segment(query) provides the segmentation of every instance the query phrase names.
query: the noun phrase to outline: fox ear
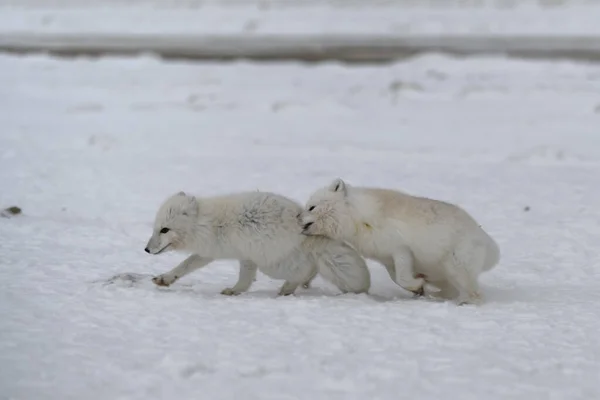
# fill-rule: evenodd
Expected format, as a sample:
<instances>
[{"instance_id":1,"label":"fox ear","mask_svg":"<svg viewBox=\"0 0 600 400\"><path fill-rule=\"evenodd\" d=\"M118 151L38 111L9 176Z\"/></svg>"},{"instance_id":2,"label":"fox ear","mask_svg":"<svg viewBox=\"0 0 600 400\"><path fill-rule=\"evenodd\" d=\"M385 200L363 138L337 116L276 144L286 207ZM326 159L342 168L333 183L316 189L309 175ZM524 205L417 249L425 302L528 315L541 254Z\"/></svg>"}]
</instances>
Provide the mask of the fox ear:
<instances>
[{"instance_id":1,"label":"fox ear","mask_svg":"<svg viewBox=\"0 0 600 400\"><path fill-rule=\"evenodd\" d=\"M196 197L191 195L185 195L186 201L183 207L183 215L190 216L197 216L198 214L199 203Z\"/></svg>"},{"instance_id":2,"label":"fox ear","mask_svg":"<svg viewBox=\"0 0 600 400\"><path fill-rule=\"evenodd\" d=\"M340 192L344 194L345 196L347 193L347 189L346 184L341 178L337 178L330 184L329 189L330 191L335 192Z\"/></svg>"}]
</instances>

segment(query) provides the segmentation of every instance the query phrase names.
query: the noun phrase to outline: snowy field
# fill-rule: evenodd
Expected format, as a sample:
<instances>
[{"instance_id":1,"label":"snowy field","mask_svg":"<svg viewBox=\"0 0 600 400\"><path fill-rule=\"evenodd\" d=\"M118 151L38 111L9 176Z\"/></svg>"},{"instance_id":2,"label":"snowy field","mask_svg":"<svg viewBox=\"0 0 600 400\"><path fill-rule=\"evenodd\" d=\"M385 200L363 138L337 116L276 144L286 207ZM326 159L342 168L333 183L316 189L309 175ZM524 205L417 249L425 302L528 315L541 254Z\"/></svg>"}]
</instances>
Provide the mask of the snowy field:
<instances>
[{"instance_id":1,"label":"snowy field","mask_svg":"<svg viewBox=\"0 0 600 400\"><path fill-rule=\"evenodd\" d=\"M224 65L165 63L149 58L64 61L43 57L16 58L0 55L0 207L19 205L24 215L0 221L0 398L17 400L198 399L462 399L591 399L600 397L600 309L598 240L600 227L600 66L565 63L534 63L491 58L463 60L431 55L391 66L359 67L237 63ZM369 263L373 281L370 295L342 295L322 280L290 297L275 297L280 283L260 275L249 293L233 298L218 294L238 278L234 262L217 262L166 289L153 286L149 277L172 268L184 255L150 256L143 251L158 204L178 189L208 195L241 190L275 190L303 202L312 190L340 175L351 183L390 187L457 203L471 212L503 248L501 265L480 279L487 302L481 308L412 298L393 283L381 266ZM143 274L138 283L108 279L120 273Z\"/></svg>"},{"instance_id":2,"label":"snowy field","mask_svg":"<svg viewBox=\"0 0 600 400\"><path fill-rule=\"evenodd\" d=\"M422 35L439 35L456 34L472 36L485 35L510 36L561 36L600 35L600 0L379 0L184 0L0 0L0 39L2 34L116 34L186 34L255 35L260 34L329 35L333 34Z\"/></svg>"}]
</instances>

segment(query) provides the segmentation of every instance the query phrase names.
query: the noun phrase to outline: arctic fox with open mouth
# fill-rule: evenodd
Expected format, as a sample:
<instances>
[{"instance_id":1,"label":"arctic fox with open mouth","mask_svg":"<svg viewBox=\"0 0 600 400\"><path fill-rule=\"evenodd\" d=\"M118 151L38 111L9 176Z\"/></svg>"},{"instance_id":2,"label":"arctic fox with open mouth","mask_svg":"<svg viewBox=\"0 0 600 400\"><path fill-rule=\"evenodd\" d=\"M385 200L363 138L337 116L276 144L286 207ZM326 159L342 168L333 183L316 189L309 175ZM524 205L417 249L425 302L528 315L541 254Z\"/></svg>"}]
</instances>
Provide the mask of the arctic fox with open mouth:
<instances>
[{"instance_id":1,"label":"arctic fox with open mouth","mask_svg":"<svg viewBox=\"0 0 600 400\"><path fill-rule=\"evenodd\" d=\"M457 299L459 303L477 304L482 302L478 281L480 274L493 268L500 260L500 249L496 243L467 212L455 205L446 202L410 195L396 190L350 186L340 179L335 179L329 186L315 191L306 204L306 208L301 217L304 235L323 235L350 243L366 258L376 260L385 266L391 278L400 286L415 293L422 293L425 288L429 288L435 296L448 299Z\"/></svg>"},{"instance_id":2,"label":"arctic fox with open mouth","mask_svg":"<svg viewBox=\"0 0 600 400\"><path fill-rule=\"evenodd\" d=\"M344 292L361 293L367 292L370 286L370 275L365 260L350 246L340 241L321 236L303 236L299 218L303 207L294 201L278 194L266 192L245 192L206 198L195 197L180 191L166 200L157 212L152 235L145 249L149 254L159 254L169 251L179 251L193 253L172 270L153 279L154 284L167 287L184 276L216 260L223 259L239 260L239 279L233 287L224 289L221 293L225 295L236 295L248 291L254 281L257 269L272 278L286 280L279 292L280 295L291 295L300 284L308 284L317 273Z\"/></svg>"}]
</instances>

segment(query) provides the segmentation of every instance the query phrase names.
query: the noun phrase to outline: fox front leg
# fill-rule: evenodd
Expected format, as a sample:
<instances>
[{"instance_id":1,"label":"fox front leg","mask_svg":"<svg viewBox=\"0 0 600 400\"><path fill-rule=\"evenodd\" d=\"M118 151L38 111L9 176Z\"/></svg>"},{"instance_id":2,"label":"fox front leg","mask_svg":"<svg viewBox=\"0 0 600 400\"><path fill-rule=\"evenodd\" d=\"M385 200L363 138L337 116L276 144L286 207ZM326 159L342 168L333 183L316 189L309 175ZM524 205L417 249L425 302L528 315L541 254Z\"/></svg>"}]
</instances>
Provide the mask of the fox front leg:
<instances>
[{"instance_id":1,"label":"fox front leg","mask_svg":"<svg viewBox=\"0 0 600 400\"><path fill-rule=\"evenodd\" d=\"M168 287L176 281L186 275L209 264L213 260L209 258L204 258L194 253L170 271L166 273L156 276L152 280L156 285Z\"/></svg>"}]
</instances>

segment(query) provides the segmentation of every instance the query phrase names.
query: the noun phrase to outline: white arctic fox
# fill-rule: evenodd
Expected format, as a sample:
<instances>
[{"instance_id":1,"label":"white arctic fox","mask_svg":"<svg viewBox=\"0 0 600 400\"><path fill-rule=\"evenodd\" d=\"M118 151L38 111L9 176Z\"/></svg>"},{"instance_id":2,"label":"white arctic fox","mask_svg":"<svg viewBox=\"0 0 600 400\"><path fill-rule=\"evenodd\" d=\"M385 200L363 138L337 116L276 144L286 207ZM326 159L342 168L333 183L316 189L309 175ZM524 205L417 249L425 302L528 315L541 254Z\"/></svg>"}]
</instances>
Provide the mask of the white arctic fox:
<instances>
[{"instance_id":1,"label":"white arctic fox","mask_svg":"<svg viewBox=\"0 0 600 400\"><path fill-rule=\"evenodd\" d=\"M489 270L499 262L500 250L495 242L466 211L456 206L445 202L409 195L398 191L374 188L353 187L336 178L328 187L319 189L310 198L301 217L304 235L323 235L350 243L365 257L379 262L385 266L391 278L400 286L415 293L422 293L424 287L438 292L436 296L448 299L457 299L459 303L479 304L482 300L477 277L483 272Z\"/></svg>"},{"instance_id":2,"label":"white arctic fox","mask_svg":"<svg viewBox=\"0 0 600 400\"><path fill-rule=\"evenodd\" d=\"M248 290L255 279L257 268L272 278L286 280L278 294L283 295L292 294L299 284L306 284L319 272L323 277L337 286L342 292L366 293L370 285L370 275L364 259L350 246L342 242L322 236L307 237L301 234L302 227L298 218L302 210L301 205L283 196L265 192L247 192L208 198L198 198L181 192L168 198L159 209L155 219L153 233L145 249L149 254L160 254L166 251L175 250L193 253L173 270L153 278L154 283L161 286L169 286L178 279L218 259L237 259L240 266L238 282L231 288L224 289L221 294L236 295Z\"/></svg>"}]
</instances>

